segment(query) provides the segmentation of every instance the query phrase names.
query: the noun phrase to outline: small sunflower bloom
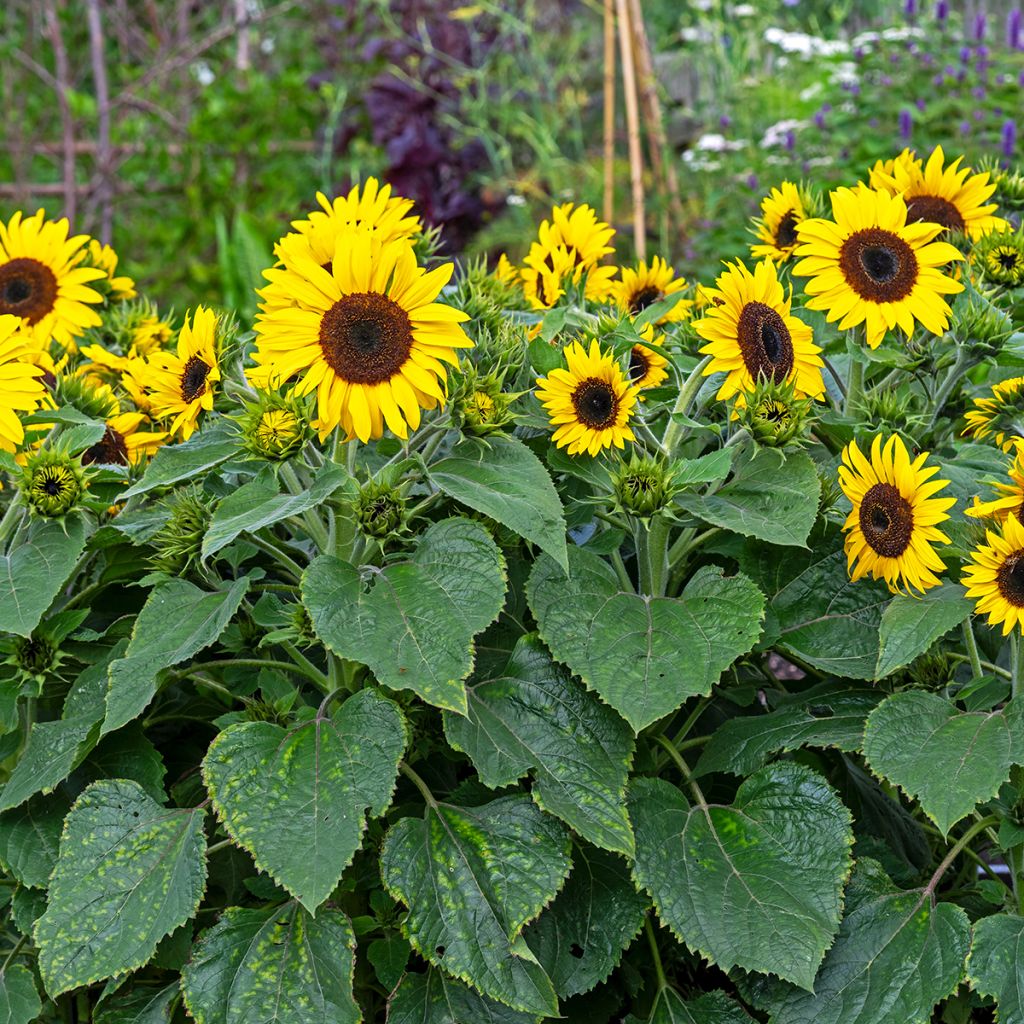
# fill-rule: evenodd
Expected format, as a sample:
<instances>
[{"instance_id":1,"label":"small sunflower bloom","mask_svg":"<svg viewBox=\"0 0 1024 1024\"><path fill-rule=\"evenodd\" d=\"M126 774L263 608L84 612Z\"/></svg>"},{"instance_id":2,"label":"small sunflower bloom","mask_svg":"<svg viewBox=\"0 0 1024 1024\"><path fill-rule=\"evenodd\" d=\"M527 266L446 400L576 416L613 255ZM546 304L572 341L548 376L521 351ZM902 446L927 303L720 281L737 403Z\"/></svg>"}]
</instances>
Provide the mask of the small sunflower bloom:
<instances>
[{"instance_id":1,"label":"small sunflower bloom","mask_svg":"<svg viewBox=\"0 0 1024 1024\"><path fill-rule=\"evenodd\" d=\"M751 255L756 259L769 258L777 262L786 261L792 256L798 243L796 227L808 217L798 186L791 181L783 181L779 187L773 189L761 203L761 218L755 219L753 227L759 242L751 246Z\"/></svg>"},{"instance_id":2,"label":"small sunflower bloom","mask_svg":"<svg viewBox=\"0 0 1024 1024\"><path fill-rule=\"evenodd\" d=\"M838 321L842 331L865 323L867 345L876 349L887 332L898 325L908 337L913 333L915 319L934 335L941 335L948 327L951 308L942 296L963 291L963 285L941 271L944 264L964 258L953 245L936 240L943 230L940 224L910 222L903 197L860 185L856 189L838 188L831 193L833 220L810 218L796 227L800 243L795 254L801 258L792 273L807 278L808 309L825 310L828 322Z\"/></svg>"},{"instance_id":3,"label":"small sunflower bloom","mask_svg":"<svg viewBox=\"0 0 1024 1024\"><path fill-rule=\"evenodd\" d=\"M19 415L36 411L47 397L48 393L42 381L45 369L25 359L25 348L28 340L22 329L23 321L12 315L0 315L0 450L13 452L24 442L25 431Z\"/></svg>"},{"instance_id":4,"label":"small sunflower bloom","mask_svg":"<svg viewBox=\"0 0 1024 1024\"><path fill-rule=\"evenodd\" d=\"M620 279L612 284L612 296L621 310L634 317L650 306L682 291L687 287L686 279L676 276L672 267L659 256L655 256L649 265L643 260L634 267L622 267ZM678 299L673 307L656 321L659 326L687 319L693 306L693 300Z\"/></svg>"},{"instance_id":5,"label":"small sunflower bloom","mask_svg":"<svg viewBox=\"0 0 1024 1024\"><path fill-rule=\"evenodd\" d=\"M653 324L647 324L639 333L642 342L633 346L630 352L628 374L630 382L640 391L659 386L668 378L668 360L657 350L663 347L665 338L663 334L655 335ZM639 401L645 400L641 394Z\"/></svg>"},{"instance_id":6,"label":"small sunflower bloom","mask_svg":"<svg viewBox=\"0 0 1024 1024\"><path fill-rule=\"evenodd\" d=\"M966 596L975 600L977 614L987 614L990 626L1001 626L1003 636L1008 635L1017 625L1024 633L1024 528L1017 514L1011 512L998 530L986 530L986 542L978 546L971 554L961 580L966 589Z\"/></svg>"},{"instance_id":7,"label":"small sunflower bloom","mask_svg":"<svg viewBox=\"0 0 1024 1024\"><path fill-rule=\"evenodd\" d=\"M100 440L82 453L81 458L83 465L99 464L103 465L136 466L155 453L169 438L166 431L154 431L145 429L151 425L148 417L139 412L124 412L113 416L105 421L106 430Z\"/></svg>"},{"instance_id":8,"label":"small sunflower bloom","mask_svg":"<svg viewBox=\"0 0 1024 1024\"><path fill-rule=\"evenodd\" d=\"M945 566L932 547L933 543L951 543L937 525L949 519L947 511L955 502L955 497L935 497L949 482L930 479L940 470L935 466L925 466L929 453L921 453L912 462L901 437L893 434L884 445L880 434L873 439L869 460L853 440L844 450L838 473L841 488L853 507L843 526L850 578L855 581L867 575L884 580L893 592L922 592L941 583L936 573L944 571Z\"/></svg>"},{"instance_id":9,"label":"small sunflower bloom","mask_svg":"<svg viewBox=\"0 0 1024 1024\"><path fill-rule=\"evenodd\" d=\"M588 452L593 456L611 445L623 450L625 442L636 440L628 424L636 406L638 388L628 382L619 364L611 354L602 351L599 342L594 338L587 350L578 342L573 342L565 348L567 368L556 368L545 378L539 378L537 395L555 428L553 439L557 447L566 448L570 455Z\"/></svg>"},{"instance_id":10,"label":"small sunflower bloom","mask_svg":"<svg viewBox=\"0 0 1024 1024\"><path fill-rule=\"evenodd\" d=\"M1024 400L1024 377L1013 377L992 386L989 395L973 399L972 408L966 411L963 435L982 441L991 437L1004 452L1010 452L1020 434L1021 411Z\"/></svg>"},{"instance_id":11,"label":"small sunflower bloom","mask_svg":"<svg viewBox=\"0 0 1024 1024\"><path fill-rule=\"evenodd\" d=\"M88 264L104 272L106 279L102 285L109 293L110 298L115 301L123 301L135 298L137 294L135 283L131 277L124 275L117 275L118 256L113 248L94 239L90 239L87 248L87 258Z\"/></svg>"}]
</instances>

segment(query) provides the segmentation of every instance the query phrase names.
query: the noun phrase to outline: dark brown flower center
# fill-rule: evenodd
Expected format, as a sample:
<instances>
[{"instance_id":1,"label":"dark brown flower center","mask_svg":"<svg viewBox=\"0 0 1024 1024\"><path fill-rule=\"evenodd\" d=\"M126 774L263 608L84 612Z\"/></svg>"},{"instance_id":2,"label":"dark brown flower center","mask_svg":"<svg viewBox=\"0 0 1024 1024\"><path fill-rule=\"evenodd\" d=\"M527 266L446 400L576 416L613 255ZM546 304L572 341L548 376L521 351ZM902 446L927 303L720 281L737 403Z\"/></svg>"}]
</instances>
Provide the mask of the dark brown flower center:
<instances>
[{"instance_id":1,"label":"dark brown flower center","mask_svg":"<svg viewBox=\"0 0 1024 1024\"><path fill-rule=\"evenodd\" d=\"M1011 271L1017 268L1019 260L1019 254L1014 251L1001 250L996 253L996 260L1002 269L1007 271Z\"/></svg>"},{"instance_id":2,"label":"dark brown flower center","mask_svg":"<svg viewBox=\"0 0 1024 1024\"><path fill-rule=\"evenodd\" d=\"M794 354L790 332L779 313L764 303L755 301L746 304L741 312L737 327L737 340L747 370L755 380L766 378L775 381L784 381L793 370Z\"/></svg>"},{"instance_id":3,"label":"dark brown flower center","mask_svg":"<svg viewBox=\"0 0 1024 1024\"><path fill-rule=\"evenodd\" d=\"M88 465L93 463L124 465L128 464L128 453L125 438L120 432L108 426L101 440L85 451L81 457L82 463Z\"/></svg>"},{"instance_id":4,"label":"dark brown flower center","mask_svg":"<svg viewBox=\"0 0 1024 1024\"><path fill-rule=\"evenodd\" d=\"M606 429L614 425L619 407L619 402L611 383L597 378L587 378L580 382L572 393L572 402L578 418L584 425L593 430Z\"/></svg>"},{"instance_id":5,"label":"dark brown flower center","mask_svg":"<svg viewBox=\"0 0 1024 1024\"><path fill-rule=\"evenodd\" d=\"M911 197L907 202L908 214L907 218L908 222L928 222L938 224L950 231L964 232L965 223L961 214L955 204L941 197L925 195Z\"/></svg>"},{"instance_id":6,"label":"dark brown flower center","mask_svg":"<svg viewBox=\"0 0 1024 1024\"><path fill-rule=\"evenodd\" d=\"M206 391L206 383L211 367L203 360L197 356L193 355L186 362L181 374L180 381L181 396L184 402L189 403L201 397Z\"/></svg>"},{"instance_id":7,"label":"dark brown flower center","mask_svg":"<svg viewBox=\"0 0 1024 1024\"><path fill-rule=\"evenodd\" d=\"M869 545L878 555L889 558L896 558L903 554L910 545L913 529L913 508L892 484L878 482L868 490L861 502L859 517L860 527Z\"/></svg>"},{"instance_id":8,"label":"dark brown flower center","mask_svg":"<svg viewBox=\"0 0 1024 1024\"><path fill-rule=\"evenodd\" d=\"M918 278L918 264L913 249L895 233L879 228L867 228L857 232L844 242L839 252L839 265L847 284L864 299L879 303L900 301L910 293Z\"/></svg>"},{"instance_id":9,"label":"dark brown flower center","mask_svg":"<svg viewBox=\"0 0 1024 1024\"><path fill-rule=\"evenodd\" d=\"M648 373L650 366L650 361L646 352L641 346L634 346L631 350L629 364L629 377L631 381L635 381L642 380Z\"/></svg>"},{"instance_id":10,"label":"dark brown flower center","mask_svg":"<svg viewBox=\"0 0 1024 1024\"><path fill-rule=\"evenodd\" d=\"M406 311L384 294L370 292L344 295L322 316L319 340L326 362L339 377L351 383L376 384L386 381L398 373L409 357L413 342L412 327Z\"/></svg>"},{"instance_id":11,"label":"dark brown flower center","mask_svg":"<svg viewBox=\"0 0 1024 1024\"><path fill-rule=\"evenodd\" d=\"M796 244L798 240L796 229L798 222L798 217L796 211L791 210L785 214L780 221L776 230L775 239L775 243L778 248L787 248Z\"/></svg>"},{"instance_id":12,"label":"dark brown flower center","mask_svg":"<svg viewBox=\"0 0 1024 1024\"><path fill-rule=\"evenodd\" d=\"M1008 603L1017 608L1024 607L1024 551L1019 550L1012 553L1005 559L997 572L997 584L1000 594Z\"/></svg>"},{"instance_id":13,"label":"dark brown flower center","mask_svg":"<svg viewBox=\"0 0 1024 1024\"><path fill-rule=\"evenodd\" d=\"M661 300L664 296L660 289L650 286L642 289L635 293L630 300L629 307L631 313L637 314L656 302Z\"/></svg>"},{"instance_id":14,"label":"dark brown flower center","mask_svg":"<svg viewBox=\"0 0 1024 1024\"><path fill-rule=\"evenodd\" d=\"M35 324L52 311L58 295L58 287L56 277L48 267L35 259L22 257L10 260L0 266L0 314L10 314L27 319L30 324Z\"/></svg>"}]
</instances>

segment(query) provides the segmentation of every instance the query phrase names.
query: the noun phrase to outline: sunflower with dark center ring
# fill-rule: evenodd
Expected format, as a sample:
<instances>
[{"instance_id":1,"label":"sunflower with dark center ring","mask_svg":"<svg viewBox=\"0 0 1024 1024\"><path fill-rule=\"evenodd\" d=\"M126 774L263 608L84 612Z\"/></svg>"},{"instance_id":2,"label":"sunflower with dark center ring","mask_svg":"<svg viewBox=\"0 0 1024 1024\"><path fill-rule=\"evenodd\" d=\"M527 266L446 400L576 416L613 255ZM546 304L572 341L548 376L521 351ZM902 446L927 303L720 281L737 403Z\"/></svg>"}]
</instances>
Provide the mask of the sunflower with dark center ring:
<instances>
[{"instance_id":1,"label":"sunflower with dark center ring","mask_svg":"<svg viewBox=\"0 0 1024 1024\"><path fill-rule=\"evenodd\" d=\"M289 295L291 305L264 312L257 318L255 364L247 377L259 387L277 386L301 373L295 395L317 394L316 426L322 440L339 425L349 441L355 436L364 442L381 437L386 427L402 440L419 427L422 409L434 409L447 399L447 374L444 364L458 365L458 350L474 345L460 325L470 318L465 312L435 301L455 270L452 263L428 271L417 265L413 245L407 240L384 241L376 234L360 228L339 236L329 271L310 258L303 244L285 240L278 248L282 266L264 272L273 287Z\"/></svg>"},{"instance_id":2,"label":"sunflower with dark center ring","mask_svg":"<svg viewBox=\"0 0 1024 1024\"><path fill-rule=\"evenodd\" d=\"M87 235L68 236L69 224L66 218L54 222L46 220L44 211L40 210L34 215L25 219L20 211L15 213L7 224L0 221L0 314L20 317L43 347L53 339L72 352L76 341L88 328L101 326L101 318L92 307L103 302L103 296L87 284L107 277L104 270L81 264L86 254L83 247L89 240Z\"/></svg>"},{"instance_id":3,"label":"sunflower with dark center ring","mask_svg":"<svg viewBox=\"0 0 1024 1024\"><path fill-rule=\"evenodd\" d=\"M665 338L663 334L655 335L653 324L647 324L639 333L644 343L634 345L629 353L628 376L630 381L640 391L660 385L668 378L668 360L656 350L664 346ZM642 393L638 400L645 401Z\"/></svg>"},{"instance_id":4,"label":"sunflower with dark center ring","mask_svg":"<svg viewBox=\"0 0 1024 1024\"><path fill-rule=\"evenodd\" d=\"M809 278L804 290L812 297L806 304L809 309L826 311L828 323L839 321L839 329L845 330L865 323L867 345L875 349L889 330L899 326L908 337L913 333L915 319L933 334L940 335L947 329L951 308L942 296L963 291L963 285L941 271L941 267L964 256L948 242L934 241L943 230L937 223L908 223L907 207L902 197L859 185L856 189L840 188L831 193L833 221L817 218L804 221L797 228L800 243L795 254L802 258L792 273Z\"/></svg>"},{"instance_id":5,"label":"sunflower with dark center ring","mask_svg":"<svg viewBox=\"0 0 1024 1024\"><path fill-rule=\"evenodd\" d=\"M953 497L935 497L949 482L945 480L931 480L939 467L924 465L929 453L921 453L912 461L901 438L893 434L883 446L881 435L876 435L872 443L869 462L853 440L844 450L838 472L840 485L853 507L843 526L849 574L854 582L869 574L875 579L883 579L894 593L914 590L922 592L941 583L936 574L946 567L933 550L932 543L950 543L949 538L936 527L949 518L946 510L956 503Z\"/></svg>"},{"instance_id":6,"label":"sunflower with dark center ring","mask_svg":"<svg viewBox=\"0 0 1024 1024\"><path fill-rule=\"evenodd\" d=\"M1006 220L993 214L998 204L985 202L996 192L996 184L990 181L990 173L974 173L970 167L961 167L962 156L944 167L945 157L941 146L937 145L922 168L921 162L897 161L889 174L882 172L873 176L873 184L895 195L902 194L908 209L907 222L934 222L949 231L965 234L974 241L993 231L1006 231L1010 226Z\"/></svg>"},{"instance_id":7,"label":"sunflower with dark center ring","mask_svg":"<svg viewBox=\"0 0 1024 1024\"><path fill-rule=\"evenodd\" d=\"M676 276L672 267L660 257L655 256L649 265L641 260L636 267L622 267L620 280L613 282L612 295L620 309L625 313L635 316L654 304L678 293L686 288L686 280ZM684 320L689 317L693 306L692 300L679 298L672 307L655 322L660 325Z\"/></svg>"},{"instance_id":8,"label":"sunflower with dark center ring","mask_svg":"<svg viewBox=\"0 0 1024 1024\"><path fill-rule=\"evenodd\" d=\"M131 394L141 393L145 409L157 420L171 420L166 432L171 436L188 439L196 429L201 412L213 410L216 385L221 379L218 357L217 318L213 310L198 306L190 322L187 314L179 334L175 351L154 351L144 359L131 360L123 382Z\"/></svg>"},{"instance_id":9,"label":"sunflower with dark center ring","mask_svg":"<svg viewBox=\"0 0 1024 1024\"><path fill-rule=\"evenodd\" d=\"M1024 377L1017 376L992 385L989 395L973 399L972 407L964 413L965 425L962 435L971 436L979 442L990 438L1007 453L1012 449L1021 432L1024 404Z\"/></svg>"},{"instance_id":10,"label":"sunflower with dark center ring","mask_svg":"<svg viewBox=\"0 0 1024 1024\"><path fill-rule=\"evenodd\" d=\"M564 349L567 367L553 369L546 378L538 378L537 396L543 405L555 430L552 438L558 448L566 448L570 455L586 452L593 456L605 448L613 446L623 450L625 442L636 440L628 423L636 407L638 388L627 380L619 363L611 353L602 352L599 341L592 339L588 351L578 342L573 342Z\"/></svg>"},{"instance_id":11,"label":"sunflower with dark center ring","mask_svg":"<svg viewBox=\"0 0 1024 1024\"><path fill-rule=\"evenodd\" d=\"M99 464L124 466L137 465L153 454L168 438L167 432L145 430L151 421L141 412L127 412L118 414L106 420L106 430L100 440L82 453L81 458L83 465Z\"/></svg>"},{"instance_id":12,"label":"sunflower with dark center ring","mask_svg":"<svg viewBox=\"0 0 1024 1024\"><path fill-rule=\"evenodd\" d=\"M24 329L22 320L12 315L0 315L0 450L14 453L24 442L25 430L19 415L36 411L47 397L48 393L43 383L44 369L26 358L26 349L33 348L33 342Z\"/></svg>"},{"instance_id":13,"label":"sunflower with dark center ring","mask_svg":"<svg viewBox=\"0 0 1024 1024\"><path fill-rule=\"evenodd\" d=\"M703 318L694 323L698 335L709 343L699 350L713 358L703 371L705 375L721 372L728 374L716 396L723 400L736 396L740 407L759 381L792 382L796 397L822 398L825 392L821 371L820 348L813 343L811 328L791 314L791 296L785 293L772 260L766 258L755 266L753 273L740 261L727 265L727 270L717 279L716 288L706 288L710 302Z\"/></svg>"},{"instance_id":14,"label":"sunflower with dark center ring","mask_svg":"<svg viewBox=\"0 0 1024 1024\"><path fill-rule=\"evenodd\" d=\"M965 567L961 581L966 588L966 596L975 600L975 614L987 614L989 626L1001 625L1003 636L1008 635L1016 625L1024 632L1024 528L1018 514L1010 513L998 530L986 530L986 542L973 550Z\"/></svg>"},{"instance_id":15,"label":"sunflower with dark center ring","mask_svg":"<svg viewBox=\"0 0 1024 1024\"><path fill-rule=\"evenodd\" d=\"M798 240L796 227L808 217L797 185L784 180L778 188L773 188L769 194L761 203L761 217L754 220L753 227L759 242L751 246L751 254L755 259L768 258L778 262L788 260L794 253Z\"/></svg>"}]
</instances>

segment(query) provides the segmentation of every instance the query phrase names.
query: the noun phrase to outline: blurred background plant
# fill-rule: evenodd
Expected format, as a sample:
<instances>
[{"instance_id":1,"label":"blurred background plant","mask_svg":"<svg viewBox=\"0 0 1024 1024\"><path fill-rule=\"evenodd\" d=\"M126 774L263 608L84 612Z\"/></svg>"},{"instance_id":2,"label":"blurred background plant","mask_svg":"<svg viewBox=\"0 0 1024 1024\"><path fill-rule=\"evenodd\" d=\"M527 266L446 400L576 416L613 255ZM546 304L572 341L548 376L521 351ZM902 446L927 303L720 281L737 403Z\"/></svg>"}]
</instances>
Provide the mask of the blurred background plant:
<instances>
[{"instance_id":1,"label":"blurred background plant","mask_svg":"<svg viewBox=\"0 0 1024 1024\"><path fill-rule=\"evenodd\" d=\"M228 304L247 317L256 310L252 288L289 221L314 207L317 189L333 195L373 173L391 182L440 233L447 254L523 255L534 225L556 201L601 202L603 185L604 0L235 0L215 5L192 0L8 0L0 17L0 83L6 112L0 158L0 206L70 214L76 227L113 243L148 295L180 310L201 301ZM675 171L678 186L671 198L649 168L640 181L652 251L664 252L689 279L709 280L722 258L742 252L761 197L780 180L810 177L825 185L863 178L871 164L910 144L925 152L938 142L973 163L1020 158L1017 117L1024 84L1024 23L1014 0L980 3L789 0L770 2L617 0L642 12L666 134L663 156ZM620 81L616 106L613 212L628 256L631 196L625 111Z\"/></svg>"}]
</instances>

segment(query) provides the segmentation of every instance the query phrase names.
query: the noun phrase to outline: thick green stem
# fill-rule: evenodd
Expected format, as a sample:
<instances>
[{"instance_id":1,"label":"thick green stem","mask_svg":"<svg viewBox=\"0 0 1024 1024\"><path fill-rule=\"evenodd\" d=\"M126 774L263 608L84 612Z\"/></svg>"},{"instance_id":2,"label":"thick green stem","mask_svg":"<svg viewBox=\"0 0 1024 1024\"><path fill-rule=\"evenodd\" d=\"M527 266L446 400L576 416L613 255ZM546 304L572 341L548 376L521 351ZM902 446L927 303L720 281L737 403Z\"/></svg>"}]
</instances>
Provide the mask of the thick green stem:
<instances>
[{"instance_id":1,"label":"thick green stem","mask_svg":"<svg viewBox=\"0 0 1024 1024\"><path fill-rule=\"evenodd\" d=\"M975 822L954 845L935 871L925 889L925 894L934 894L936 887L946 871L972 839L989 827L1000 823L1001 819L998 815L990 815Z\"/></svg>"},{"instance_id":2,"label":"thick green stem","mask_svg":"<svg viewBox=\"0 0 1024 1024\"><path fill-rule=\"evenodd\" d=\"M294 577L297 582L301 582L303 571L301 566L277 545L253 533L246 537L252 544L274 558L284 570Z\"/></svg>"},{"instance_id":3,"label":"thick green stem","mask_svg":"<svg viewBox=\"0 0 1024 1024\"><path fill-rule=\"evenodd\" d=\"M692 370L681 388L670 414L669 422L662 440L662 446L671 458L683 432L683 424L678 420L687 414L700 389L704 379L704 371L711 362L711 356L706 356Z\"/></svg>"},{"instance_id":4,"label":"thick green stem","mask_svg":"<svg viewBox=\"0 0 1024 1024\"><path fill-rule=\"evenodd\" d=\"M329 553L331 549L328 531L320 519L316 509L309 509L302 514L301 520L307 532L321 553ZM281 466L280 473L290 492L295 495L303 493L305 489L292 466L287 463Z\"/></svg>"},{"instance_id":5,"label":"thick green stem","mask_svg":"<svg viewBox=\"0 0 1024 1024\"><path fill-rule=\"evenodd\" d=\"M423 796L428 805L432 807L437 807L437 802L426 783L416 772L403 761L399 765L401 773L410 779Z\"/></svg>"},{"instance_id":6,"label":"thick green stem","mask_svg":"<svg viewBox=\"0 0 1024 1024\"><path fill-rule=\"evenodd\" d=\"M694 779L687 764L671 741L665 735L658 735L655 740L665 749L680 771L699 805L706 808L707 802L699 786Z\"/></svg>"},{"instance_id":7,"label":"thick green stem","mask_svg":"<svg viewBox=\"0 0 1024 1024\"><path fill-rule=\"evenodd\" d=\"M658 985L658 992L663 991L668 985L657 943L656 933L649 913L645 919L645 930L651 952L652 960L655 969Z\"/></svg>"},{"instance_id":8,"label":"thick green stem","mask_svg":"<svg viewBox=\"0 0 1024 1024\"><path fill-rule=\"evenodd\" d=\"M852 415L855 406L859 404L863 396L864 376L864 362L856 356L851 356L850 368L844 406L844 414L848 417Z\"/></svg>"},{"instance_id":9,"label":"thick green stem","mask_svg":"<svg viewBox=\"0 0 1024 1024\"><path fill-rule=\"evenodd\" d=\"M932 415L928 426L929 432L934 428L941 414L950 395L956 386L968 364L969 358L964 347L958 347L954 362L948 371L937 392L933 404Z\"/></svg>"},{"instance_id":10,"label":"thick green stem","mask_svg":"<svg viewBox=\"0 0 1024 1024\"><path fill-rule=\"evenodd\" d=\"M641 593L648 596L659 597L664 595L668 564L667 547L669 524L664 518L659 516L650 520L647 526L639 522L636 529L637 551Z\"/></svg>"},{"instance_id":11,"label":"thick green stem","mask_svg":"<svg viewBox=\"0 0 1024 1024\"><path fill-rule=\"evenodd\" d=\"M978 647L974 636L971 617L969 617L962 623L962 628L964 641L972 669L972 679L975 680L981 677L983 674Z\"/></svg>"},{"instance_id":12,"label":"thick green stem","mask_svg":"<svg viewBox=\"0 0 1024 1024\"><path fill-rule=\"evenodd\" d=\"M1020 634L1016 630L1011 634L1010 651L1010 673L1011 695L1014 699L1018 696L1020 685Z\"/></svg>"},{"instance_id":13,"label":"thick green stem","mask_svg":"<svg viewBox=\"0 0 1024 1024\"><path fill-rule=\"evenodd\" d=\"M4 542L14 527L20 523L21 519L21 513L24 507L21 497L21 493L19 491L12 500L0 522L0 545Z\"/></svg>"},{"instance_id":14,"label":"thick green stem","mask_svg":"<svg viewBox=\"0 0 1024 1024\"><path fill-rule=\"evenodd\" d=\"M306 677L325 693L329 691L329 682L326 676L310 664L302 665L297 663L266 659L230 658L226 659L207 661L190 666L189 673L195 670L203 669L235 667L270 668L288 672Z\"/></svg>"}]
</instances>

